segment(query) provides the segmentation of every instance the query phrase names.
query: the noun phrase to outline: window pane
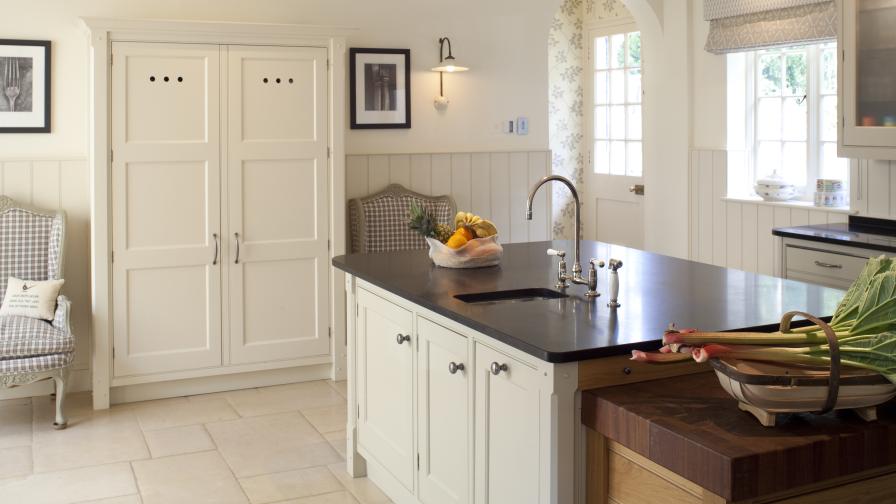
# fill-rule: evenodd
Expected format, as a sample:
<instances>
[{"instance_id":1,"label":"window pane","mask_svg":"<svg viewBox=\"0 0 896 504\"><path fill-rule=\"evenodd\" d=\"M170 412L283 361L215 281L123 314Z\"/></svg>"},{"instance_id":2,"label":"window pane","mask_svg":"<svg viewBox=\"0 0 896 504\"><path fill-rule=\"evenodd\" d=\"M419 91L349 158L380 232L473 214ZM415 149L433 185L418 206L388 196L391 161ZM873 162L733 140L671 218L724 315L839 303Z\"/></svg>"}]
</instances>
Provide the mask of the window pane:
<instances>
[{"instance_id":1,"label":"window pane","mask_svg":"<svg viewBox=\"0 0 896 504\"><path fill-rule=\"evenodd\" d=\"M785 142L783 147L782 166L781 174L787 179L798 186L806 185L807 181L807 145L803 142Z\"/></svg>"},{"instance_id":2,"label":"window pane","mask_svg":"<svg viewBox=\"0 0 896 504\"><path fill-rule=\"evenodd\" d=\"M633 67L641 66L641 37L640 32L634 32L627 35L628 41L628 61L627 65Z\"/></svg>"},{"instance_id":3,"label":"window pane","mask_svg":"<svg viewBox=\"0 0 896 504\"><path fill-rule=\"evenodd\" d=\"M626 164L627 162L626 173L629 176L642 176L642 146L641 142L627 142L627 149Z\"/></svg>"},{"instance_id":4,"label":"window pane","mask_svg":"<svg viewBox=\"0 0 896 504\"><path fill-rule=\"evenodd\" d=\"M620 105L619 106L610 106L610 124L609 126L611 139L624 139L626 135L625 112L625 107Z\"/></svg>"},{"instance_id":5,"label":"window pane","mask_svg":"<svg viewBox=\"0 0 896 504\"><path fill-rule=\"evenodd\" d=\"M836 94L837 90L837 79L836 72L837 68L836 51L833 47L832 49L825 49L821 55L821 67L820 71L821 79L821 93L828 94Z\"/></svg>"},{"instance_id":6,"label":"window pane","mask_svg":"<svg viewBox=\"0 0 896 504\"><path fill-rule=\"evenodd\" d=\"M616 104L624 103L625 97L625 79L624 70L614 70L610 72L610 102Z\"/></svg>"},{"instance_id":7,"label":"window pane","mask_svg":"<svg viewBox=\"0 0 896 504\"><path fill-rule=\"evenodd\" d=\"M642 130L641 105L633 105L627 107L627 139L634 140L640 140L642 137Z\"/></svg>"},{"instance_id":8,"label":"window pane","mask_svg":"<svg viewBox=\"0 0 896 504\"><path fill-rule=\"evenodd\" d=\"M594 145L594 173L603 174L609 174L609 142L605 141L597 141Z\"/></svg>"},{"instance_id":9,"label":"window pane","mask_svg":"<svg viewBox=\"0 0 896 504\"><path fill-rule=\"evenodd\" d=\"M609 138L608 119L609 121L608 112L608 107L604 106L595 107L594 124L594 131L595 139L605 139Z\"/></svg>"},{"instance_id":10,"label":"window pane","mask_svg":"<svg viewBox=\"0 0 896 504\"><path fill-rule=\"evenodd\" d=\"M758 103L756 120L757 122L757 137L761 140L777 140L781 138L781 98L760 98Z\"/></svg>"},{"instance_id":11,"label":"window pane","mask_svg":"<svg viewBox=\"0 0 896 504\"><path fill-rule=\"evenodd\" d=\"M625 175L626 166L625 165L625 141L612 141L610 144L610 174L615 175Z\"/></svg>"},{"instance_id":12,"label":"window pane","mask_svg":"<svg viewBox=\"0 0 896 504\"><path fill-rule=\"evenodd\" d=\"M641 73L640 69L632 69L627 71L628 76L627 85L627 103L641 103Z\"/></svg>"},{"instance_id":13,"label":"window pane","mask_svg":"<svg viewBox=\"0 0 896 504\"><path fill-rule=\"evenodd\" d=\"M594 41L594 57L595 69L604 69L608 68L608 51L609 49L608 44L609 42L608 37L597 37Z\"/></svg>"},{"instance_id":14,"label":"window pane","mask_svg":"<svg viewBox=\"0 0 896 504\"><path fill-rule=\"evenodd\" d=\"M758 71L758 86L759 96L778 96L781 92L781 57L777 54L767 54L759 56L757 65Z\"/></svg>"},{"instance_id":15,"label":"window pane","mask_svg":"<svg viewBox=\"0 0 896 504\"><path fill-rule=\"evenodd\" d=\"M625 62L625 34L615 34L610 37L610 66L613 68L620 68L624 66Z\"/></svg>"},{"instance_id":16,"label":"window pane","mask_svg":"<svg viewBox=\"0 0 896 504\"><path fill-rule=\"evenodd\" d=\"M820 119L821 123L820 132L820 139L823 141L837 141L837 127L838 123L837 114L837 95L832 96L825 96L821 98Z\"/></svg>"},{"instance_id":17,"label":"window pane","mask_svg":"<svg viewBox=\"0 0 896 504\"><path fill-rule=\"evenodd\" d=\"M778 169L780 174L781 162L781 142L764 141L759 143L758 153L757 157L755 170L757 177L763 177L771 174Z\"/></svg>"},{"instance_id":18,"label":"window pane","mask_svg":"<svg viewBox=\"0 0 896 504\"><path fill-rule=\"evenodd\" d=\"M788 54L785 59L786 65L785 94L797 96L804 96L807 91L807 57L805 52L800 53Z\"/></svg>"},{"instance_id":19,"label":"window pane","mask_svg":"<svg viewBox=\"0 0 896 504\"><path fill-rule=\"evenodd\" d=\"M808 124L807 109L807 99L801 98L785 98L783 102L783 138L786 140L792 140L805 141L807 138L807 128Z\"/></svg>"},{"instance_id":20,"label":"window pane","mask_svg":"<svg viewBox=\"0 0 896 504\"><path fill-rule=\"evenodd\" d=\"M608 83L608 73L604 71L595 72L594 89L594 104L604 104L608 103L609 86Z\"/></svg>"},{"instance_id":21,"label":"window pane","mask_svg":"<svg viewBox=\"0 0 896 504\"><path fill-rule=\"evenodd\" d=\"M821 149L821 169L820 174L822 178L827 178L838 179L846 181L848 178L848 159L837 157L837 150L835 142L823 142Z\"/></svg>"}]
</instances>

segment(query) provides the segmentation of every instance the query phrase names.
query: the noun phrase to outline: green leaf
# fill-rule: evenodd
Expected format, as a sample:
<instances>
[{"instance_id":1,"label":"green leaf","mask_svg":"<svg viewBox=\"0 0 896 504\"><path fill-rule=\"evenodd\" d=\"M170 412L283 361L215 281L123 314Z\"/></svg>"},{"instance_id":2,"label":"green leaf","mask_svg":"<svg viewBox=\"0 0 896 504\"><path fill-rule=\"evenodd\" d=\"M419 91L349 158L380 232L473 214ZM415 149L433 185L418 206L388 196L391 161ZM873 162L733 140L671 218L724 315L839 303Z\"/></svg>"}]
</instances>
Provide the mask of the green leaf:
<instances>
[{"instance_id":1,"label":"green leaf","mask_svg":"<svg viewBox=\"0 0 896 504\"><path fill-rule=\"evenodd\" d=\"M896 332L887 332L879 334L851 337L842 341L840 348L842 364L866 369L880 373L892 382L896 384ZM807 354L819 358L829 360L829 352L827 344L811 348Z\"/></svg>"},{"instance_id":2,"label":"green leaf","mask_svg":"<svg viewBox=\"0 0 896 504\"><path fill-rule=\"evenodd\" d=\"M855 319L858 311L865 298L865 294L876 276L885 272L893 271L893 261L882 254L880 257L869 259L859 276L849 289L835 311L831 324L834 326L838 326L845 322Z\"/></svg>"},{"instance_id":3,"label":"green leaf","mask_svg":"<svg viewBox=\"0 0 896 504\"><path fill-rule=\"evenodd\" d=\"M896 319L896 273L892 272L877 274L873 279L856 314L855 322L850 330L850 335L874 334L894 329L894 319Z\"/></svg>"}]
</instances>

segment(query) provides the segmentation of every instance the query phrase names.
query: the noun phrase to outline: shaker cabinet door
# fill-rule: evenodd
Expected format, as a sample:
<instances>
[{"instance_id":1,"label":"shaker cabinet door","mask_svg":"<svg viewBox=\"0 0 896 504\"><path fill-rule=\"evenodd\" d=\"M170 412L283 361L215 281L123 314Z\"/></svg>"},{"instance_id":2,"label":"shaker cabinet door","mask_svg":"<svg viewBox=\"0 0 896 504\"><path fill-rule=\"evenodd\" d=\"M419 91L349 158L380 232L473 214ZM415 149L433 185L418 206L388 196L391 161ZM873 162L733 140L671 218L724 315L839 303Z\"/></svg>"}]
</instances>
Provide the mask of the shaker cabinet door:
<instances>
[{"instance_id":1,"label":"shaker cabinet door","mask_svg":"<svg viewBox=\"0 0 896 504\"><path fill-rule=\"evenodd\" d=\"M517 504L538 503L542 492L540 485L540 465L548 461L541 458L540 447L541 421L540 393L537 370L487 346L477 344L475 352L475 486L476 504Z\"/></svg>"},{"instance_id":2,"label":"shaker cabinet door","mask_svg":"<svg viewBox=\"0 0 896 504\"><path fill-rule=\"evenodd\" d=\"M366 457L371 458L388 471L412 493L413 487L415 456L414 447L413 411L414 377L413 362L414 358L413 321L411 312L359 288L357 296L357 345L358 437L360 446Z\"/></svg>"},{"instance_id":3,"label":"shaker cabinet door","mask_svg":"<svg viewBox=\"0 0 896 504\"><path fill-rule=\"evenodd\" d=\"M471 378L472 366L468 355L467 338L426 319L417 317L418 349L418 399L419 501L425 504L458 504L470 502L470 487L472 462L471 453Z\"/></svg>"}]
</instances>

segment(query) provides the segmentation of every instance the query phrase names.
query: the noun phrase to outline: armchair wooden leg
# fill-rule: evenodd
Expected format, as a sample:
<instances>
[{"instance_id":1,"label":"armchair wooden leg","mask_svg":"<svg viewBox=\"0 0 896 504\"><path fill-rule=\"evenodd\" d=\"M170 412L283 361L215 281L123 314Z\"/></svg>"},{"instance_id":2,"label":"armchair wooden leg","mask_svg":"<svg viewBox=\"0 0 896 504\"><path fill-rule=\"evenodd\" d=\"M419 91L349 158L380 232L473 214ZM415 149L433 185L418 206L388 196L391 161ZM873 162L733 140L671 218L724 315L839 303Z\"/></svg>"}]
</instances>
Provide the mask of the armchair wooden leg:
<instances>
[{"instance_id":1,"label":"armchair wooden leg","mask_svg":"<svg viewBox=\"0 0 896 504\"><path fill-rule=\"evenodd\" d=\"M61 369L53 378L55 383L56 417L55 421L53 425L56 430L67 428L67 419L64 414L64 404L66 392L66 383L68 376L68 369Z\"/></svg>"}]
</instances>

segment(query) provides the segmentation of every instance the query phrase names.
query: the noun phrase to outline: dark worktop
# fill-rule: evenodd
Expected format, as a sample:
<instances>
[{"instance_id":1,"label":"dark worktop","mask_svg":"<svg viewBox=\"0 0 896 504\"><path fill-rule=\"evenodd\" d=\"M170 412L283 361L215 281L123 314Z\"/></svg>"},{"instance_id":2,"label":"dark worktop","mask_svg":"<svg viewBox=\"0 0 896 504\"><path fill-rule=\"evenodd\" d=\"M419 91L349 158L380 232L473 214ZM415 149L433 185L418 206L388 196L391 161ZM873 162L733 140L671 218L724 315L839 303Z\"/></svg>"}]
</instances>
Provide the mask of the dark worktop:
<instances>
[{"instance_id":1,"label":"dark worktop","mask_svg":"<svg viewBox=\"0 0 896 504\"><path fill-rule=\"evenodd\" d=\"M820 416L812 414L779 415L777 427L764 427L750 414L739 410L737 402L723 390L713 371L667 379L586 391L582 395L582 420L585 425L683 477L731 501L754 498L896 464L896 404L891 402L878 408L879 420L867 423L850 411L840 411ZM872 499L863 502L884 502Z\"/></svg>"},{"instance_id":2,"label":"dark worktop","mask_svg":"<svg viewBox=\"0 0 896 504\"><path fill-rule=\"evenodd\" d=\"M621 259L625 265L619 270L621 308L613 310L607 307L608 271L600 269L598 289L603 295L595 300L584 298L585 286L573 285L566 292L571 296L563 299L485 304L467 304L452 297L459 294L537 287L553 288L556 281L556 259L545 255L548 247L566 250L570 270L572 266L572 243L564 241L504 244L504 256L500 266L477 269L447 269L432 265L426 250L347 255L334 258L333 265L390 292L545 361L557 363L585 360L629 353L633 349L648 350L657 349L664 330L670 322L703 330L774 329L782 314L790 310L801 310L821 316L830 316L844 293L840 290L713 266L598 242L582 242L582 258Z\"/></svg>"},{"instance_id":3,"label":"dark worktop","mask_svg":"<svg viewBox=\"0 0 896 504\"><path fill-rule=\"evenodd\" d=\"M896 222L882 219L854 216L850 216L849 223L839 223L777 228L772 231L773 235L831 244L856 247L880 251L886 253L896 253Z\"/></svg>"}]
</instances>

